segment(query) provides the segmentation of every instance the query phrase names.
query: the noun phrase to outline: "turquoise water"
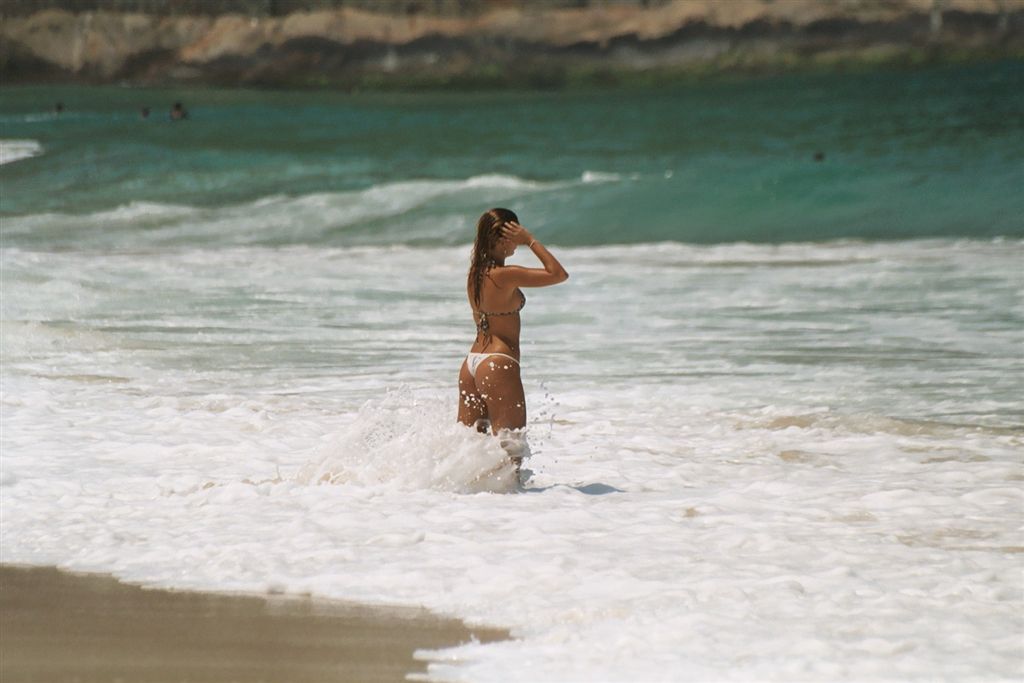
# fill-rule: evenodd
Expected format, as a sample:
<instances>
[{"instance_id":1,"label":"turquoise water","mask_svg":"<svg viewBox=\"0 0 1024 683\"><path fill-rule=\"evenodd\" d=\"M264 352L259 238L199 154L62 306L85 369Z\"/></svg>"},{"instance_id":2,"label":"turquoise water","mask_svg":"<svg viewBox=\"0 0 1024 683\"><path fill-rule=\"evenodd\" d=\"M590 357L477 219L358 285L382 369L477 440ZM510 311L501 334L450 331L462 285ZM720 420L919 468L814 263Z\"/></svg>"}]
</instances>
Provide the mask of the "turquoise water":
<instances>
[{"instance_id":1,"label":"turquoise water","mask_svg":"<svg viewBox=\"0 0 1024 683\"><path fill-rule=\"evenodd\" d=\"M390 242L460 244L468 240L465 218L498 201L511 204L556 244L581 245L675 241L696 243L1008 236L1024 236L1024 63L1009 63L837 76L802 75L611 92L428 94L366 94L63 87L5 88L0 96L0 138L38 141L43 154L1 167L4 218L54 213L89 216L140 203L159 213L161 207L220 208L341 193L387 191L395 183L458 183L477 178L468 189L447 187L390 211L369 211L354 219L325 215L317 230L286 224L243 237L244 225L218 223L207 231L191 229L182 241L349 244ZM59 227L8 230L8 246L88 245L93 237L62 221ZM114 239L105 227L103 245L133 246L141 228L134 222ZM179 99L191 110L190 122L169 123L167 109ZM57 100L66 106L61 117L48 114ZM154 109L149 121L138 116L141 105Z\"/></svg>"}]
</instances>

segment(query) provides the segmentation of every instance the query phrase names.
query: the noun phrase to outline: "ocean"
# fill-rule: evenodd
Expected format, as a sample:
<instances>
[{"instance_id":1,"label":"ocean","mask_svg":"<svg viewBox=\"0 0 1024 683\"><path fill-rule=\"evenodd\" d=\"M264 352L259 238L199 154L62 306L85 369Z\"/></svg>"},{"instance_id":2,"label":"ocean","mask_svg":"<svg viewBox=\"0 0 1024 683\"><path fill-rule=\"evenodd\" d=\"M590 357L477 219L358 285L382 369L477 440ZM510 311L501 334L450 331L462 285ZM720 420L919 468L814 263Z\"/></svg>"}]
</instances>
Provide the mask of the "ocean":
<instances>
[{"instance_id":1,"label":"ocean","mask_svg":"<svg viewBox=\"0 0 1024 683\"><path fill-rule=\"evenodd\" d=\"M1024 665L1024 63L701 80L653 89L448 93L357 93L49 86L0 90L0 320L2 324L2 431L0 447L0 561L107 573L144 585L216 591L280 592L385 605L412 605L512 631L513 640L422 652L430 681L1020 680ZM523 318L523 376L529 409L527 479L518 487L495 440L455 424L457 371L475 333L464 286L475 221L492 206L510 207L571 273L565 285L529 291ZM175 100L190 110L188 121L168 120Z\"/></svg>"}]
</instances>

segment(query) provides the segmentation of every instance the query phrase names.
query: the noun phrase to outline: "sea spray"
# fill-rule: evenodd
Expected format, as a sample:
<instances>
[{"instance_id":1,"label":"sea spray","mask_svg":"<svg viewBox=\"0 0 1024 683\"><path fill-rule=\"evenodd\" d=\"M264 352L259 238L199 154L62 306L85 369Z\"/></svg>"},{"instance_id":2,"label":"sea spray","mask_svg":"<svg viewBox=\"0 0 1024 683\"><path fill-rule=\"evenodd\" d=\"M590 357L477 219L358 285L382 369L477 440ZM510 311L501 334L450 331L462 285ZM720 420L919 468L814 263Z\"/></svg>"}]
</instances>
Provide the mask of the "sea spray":
<instances>
[{"instance_id":1,"label":"sea spray","mask_svg":"<svg viewBox=\"0 0 1024 683\"><path fill-rule=\"evenodd\" d=\"M515 469L504 441L457 423L450 407L443 402L417 400L407 388L387 391L381 399L367 401L351 424L339 431L324 437L324 444L294 477L295 481L306 485L317 484L351 485L398 490L430 489L463 493L516 491L518 483Z\"/></svg>"}]
</instances>

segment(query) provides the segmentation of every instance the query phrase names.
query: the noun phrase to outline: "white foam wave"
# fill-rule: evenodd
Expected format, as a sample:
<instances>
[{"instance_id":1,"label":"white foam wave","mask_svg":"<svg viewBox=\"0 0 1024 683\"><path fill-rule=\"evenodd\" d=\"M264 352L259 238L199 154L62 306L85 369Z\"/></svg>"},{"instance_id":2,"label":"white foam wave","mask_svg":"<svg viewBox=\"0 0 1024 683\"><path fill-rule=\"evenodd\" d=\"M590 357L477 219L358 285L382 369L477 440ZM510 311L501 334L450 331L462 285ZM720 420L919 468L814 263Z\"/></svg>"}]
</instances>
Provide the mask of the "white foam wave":
<instances>
[{"instance_id":1,"label":"white foam wave","mask_svg":"<svg viewBox=\"0 0 1024 683\"><path fill-rule=\"evenodd\" d=\"M124 224L153 222L184 217L192 215L196 211L192 207L141 201L133 201L126 205L123 205L111 210L97 213L92 216L97 220L106 223L124 223Z\"/></svg>"},{"instance_id":2,"label":"white foam wave","mask_svg":"<svg viewBox=\"0 0 1024 683\"><path fill-rule=\"evenodd\" d=\"M3 165L39 155L43 153L42 145L38 141L32 140L6 139L0 139L0 165Z\"/></svg>"},{"instance_id":3,"label":"white foam wave","mask_svg":"<svg viewBox=\"0 0 1024 683\"><path fill-rule=\"evenodd\" d=\"M408 391L399 390L388 393L383 399L365 404L352 425L328 438L328 443L293 477L296 482L304 484L350 484L379 487L390 490L417 490L430 489L465 493L514 491L518 484L517 476L507 454L496 439L456 423L438 402L417 402Z\"/></svg>"},{"instance_id":4,"label":"white foam wave","mask_svg":"<svg viewBox=\"0 0 1024 683\"><path fill-rule=\"evenodd\" d=\"M553 184L526 180L518 177L499 174L485 174L472 177L465 181L466 187L475 188L495 188L520 189L528 190L547 187L551 187Z\"/></svg>"},{"instance_id":5,"label":"white foam wave","mask_svg":"<svg viewBox=\"0 0 1024 683\"><path fill-rule=\"evenodd\" d=\"M76 244L115 242L122 245L132 240L154 243L214 242L232 244L318 240L328 234L379 219L398 216L445 198L471 197L474 204L517 196L561 187L562 183L544 183L501 174L476 175L463 180L414 180L386 183L355 191L315 193L296 197L276 195L241 204L222 207L195 207L139 201L112 209L84 215L53 213L7 218L4 231L9 235L75 235ZM373 233L392 241L393 235L378 230Z\"/></svg>"},{"instance_id":6,"label":"white foam wave","mask_svg":"<svg viewBox=\"0 0 1024 683\"><path fill-rule=\"evenodd\" d=\"M587 170L582 173L581 178L581 182L585 184L610 182L614 182L622 179L624 177L620 174Z\"/></svg>"},{"instance_id":7,"label":"white foam wave","mask_svg":"<svg viewBox=\"0 0 1024 683\"><path fill-rule=\"evenodd\" d=\"M503 458L494 441L454 424L454 375L473 330L464 299L465 248L275 246L121 252L4 249L2 512L5 560L104 572L149 585L202 589L305 592L332 598L415 605L512 629L516 640L427 654L430 680L875 680L887 678L1019 679L1020 552L1021 472L1019 270L1023 241L996 243L950 241L696 247L676 244L558 249L574 279L562 289L536 292L527 311L523 370L535 443L532 478L520 495L498 495L500 480L476 486L480 472ZM550 431L538 405L541 379L551 388ZM404 383L414 389L379 398L385 387ZM295 199L263 199L269 209ZM628 305L608 306L612 290Z\"/></svg>"}]
</instances>

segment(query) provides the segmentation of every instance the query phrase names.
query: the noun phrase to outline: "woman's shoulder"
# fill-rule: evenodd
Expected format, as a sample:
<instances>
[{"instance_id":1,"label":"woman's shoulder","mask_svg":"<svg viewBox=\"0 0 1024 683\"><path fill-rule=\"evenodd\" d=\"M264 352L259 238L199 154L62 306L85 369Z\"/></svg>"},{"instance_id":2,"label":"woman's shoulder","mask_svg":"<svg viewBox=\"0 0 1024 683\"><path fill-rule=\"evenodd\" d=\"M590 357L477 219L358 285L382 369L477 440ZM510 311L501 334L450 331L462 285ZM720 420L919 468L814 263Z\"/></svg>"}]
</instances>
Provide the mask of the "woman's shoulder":
<instances>
[{"instance_id":1,"label":"woman's shoulder","mask_svg":"<svg viewBox=\"0 0 1024 683\"><path fill-rule=\"evenodd\" d=\"M484 281L487 282L500 289L505 287L505 282L508 278L508 273L511 266L495 265L488 269L485 273Z\"/></svg>"},{"instance_id":2,"label":"woman's shoulder","mask_svg":"<svg viewBox=\"0 0 1024 683\"><path fill-rule=\"evenodd\" d=\"M518 278L520 274L526 270L522 266L512 265L503 265L494 267L487 272L487 279L490 279L497 287L501 288L514 287L518 286Z\"/></svg>"}]
</instances>

